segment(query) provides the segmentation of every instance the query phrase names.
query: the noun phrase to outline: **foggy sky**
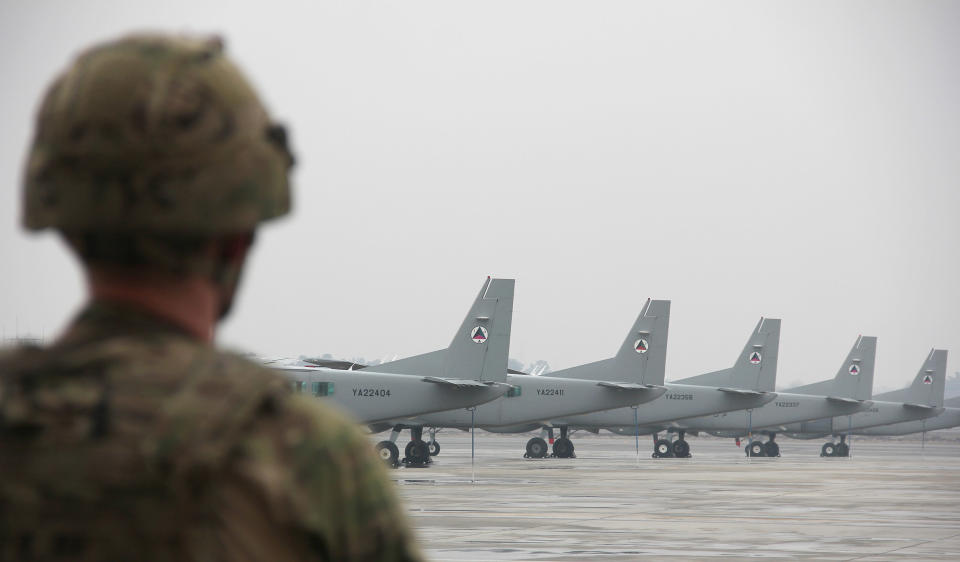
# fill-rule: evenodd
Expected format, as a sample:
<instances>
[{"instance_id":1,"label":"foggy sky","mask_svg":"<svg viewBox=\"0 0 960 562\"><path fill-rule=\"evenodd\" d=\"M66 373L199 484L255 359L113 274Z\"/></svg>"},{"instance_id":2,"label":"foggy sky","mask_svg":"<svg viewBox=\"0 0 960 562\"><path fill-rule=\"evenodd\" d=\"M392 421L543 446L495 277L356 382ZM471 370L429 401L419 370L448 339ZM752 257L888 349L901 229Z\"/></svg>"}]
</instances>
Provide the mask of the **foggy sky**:
<instances>
[{"instance_id":1,"label":"foggy sky","mask_svg":"<svg viewBox=\"0 0 960 562\"><path fill-rule=\"evenodd\" d=\"M18 228L21 170L40 93L82 45L134 30L217 31L226 35L228 51L252 77L275 116L289 125L299 164L294 175L296 210L291 217L262 228L236 309L218 338L231 347L267 355L404 356L446 346L487 274L518 279L510 355L526 361L545 359L555 369L612 356L647 297L672 299L667 380L730 366L760 316L783 317L778 383L810 382L832 377L858 334L879 336L875 388L907 385L932 346L950 349L948 374L960 367L960 259L960 4L953 2L445 2L263 2L255 4L170 0L162 3L36 0L0 2L0 212L0 327L5 338L20 333L53 337L82 302L83 286L77 266L53 235L28 236Z\"/></svg>"}]
</instances>

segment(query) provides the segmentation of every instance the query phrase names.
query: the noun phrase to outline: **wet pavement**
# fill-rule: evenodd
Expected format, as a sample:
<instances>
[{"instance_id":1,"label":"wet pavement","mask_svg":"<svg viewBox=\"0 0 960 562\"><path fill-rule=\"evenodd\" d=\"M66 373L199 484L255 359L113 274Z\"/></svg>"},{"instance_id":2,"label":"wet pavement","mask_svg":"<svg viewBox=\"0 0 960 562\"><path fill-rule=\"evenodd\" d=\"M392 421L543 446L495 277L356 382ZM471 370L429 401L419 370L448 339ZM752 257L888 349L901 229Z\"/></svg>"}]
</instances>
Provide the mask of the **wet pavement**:
<instances>
[{"instance_id":1,"label":"wet pavement","mask_svg":"<svg viewBox=\"0 0 960 562\"><path fill-rule=\"evenodd\" d=\"M960 560L960 443L900 442L854 440L850 458L820 458L822 440L799 441L778 437L783 457L748 459L732 440L688 437L693 459L650 459L651 438L640 438L641 452L638 460L633 437L574 435L577 459L526 460L521 457L528 435L514 436L476 432L476 462L471 468L470 434L453 431L437 434L442 452L428 468L403 468L391 471L426 554L433 560L628 560L671 556L689 559L756 557L770 559L805 558L836 560Z\"/></svg>"}]
</instances>

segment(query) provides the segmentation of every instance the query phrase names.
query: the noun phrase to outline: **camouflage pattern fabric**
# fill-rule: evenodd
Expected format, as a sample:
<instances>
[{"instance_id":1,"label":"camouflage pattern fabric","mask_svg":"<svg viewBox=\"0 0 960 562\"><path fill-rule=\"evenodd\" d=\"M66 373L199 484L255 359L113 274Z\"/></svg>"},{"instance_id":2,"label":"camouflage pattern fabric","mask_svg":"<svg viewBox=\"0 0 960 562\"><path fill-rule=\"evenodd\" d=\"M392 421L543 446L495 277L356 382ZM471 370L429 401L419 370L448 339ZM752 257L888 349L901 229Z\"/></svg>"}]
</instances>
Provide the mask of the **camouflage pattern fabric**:
<instances>
[{"instance_id":1,"label":"camouflage pattern fabric","mask_svg":"<svg viewBox=\"0 0 960 562\"><path fill-rule=\"evenodd\" d=\"M290 207L289 170L294 164L285 129L272 122L251 85L235 65L224 56L222 39L139 34L95 46L80 55L50 86L40 106L24 179L23 224L31 231L54 227L66 232L105 231L205 235L248 231L263 221L286 214Z\"/></svg>"},{"instance_id":2,"label":"camouflage pattern fabric","mask_svg":"<svg viewBox=\"0 0 960 562\"><path fill-rule=\"evenodd\" d=\"M287 381L259 366L196 341L160 319L120 306L99 303L87 307L58 341L48 348L22 348L0 354L0 560L417 560L419 556L389 480L367 439L349 420L306 397L291 393Z\"/></svg>"}]
</instances>

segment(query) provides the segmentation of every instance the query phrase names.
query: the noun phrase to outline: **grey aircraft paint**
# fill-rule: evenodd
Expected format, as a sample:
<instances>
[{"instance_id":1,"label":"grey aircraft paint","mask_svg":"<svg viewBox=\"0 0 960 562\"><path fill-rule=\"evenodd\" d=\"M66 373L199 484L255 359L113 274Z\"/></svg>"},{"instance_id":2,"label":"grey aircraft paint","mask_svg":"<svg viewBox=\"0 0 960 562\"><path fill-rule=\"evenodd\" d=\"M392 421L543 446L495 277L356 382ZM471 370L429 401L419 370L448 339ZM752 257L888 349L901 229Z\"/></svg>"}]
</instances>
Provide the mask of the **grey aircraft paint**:
<instances>
[{"instance_id":1,"label":"grey aircraft paint","mask_svg":"<svg viewBox=\"0 0 960 562\"><path fill-rule=\"evenodd\" d=\"M910 422L938 416L942 411L946 374L947 351L934 349L929 353L914 379L908 387L874 396L870 407L852 415L815 420L789 425L785 428L784 434L794 438L817 438L828 435L838 435L847 434L874 427L903 422Z\"/></svg>"},{"instance_id":2,"label":"grey aircraft paint","mask_svg":"<svg viewBox=\"0 0 960 562\"><path fill-rule=\"evenodd\" d=\"M773 401L754 409L679 420L671 424L671 430L702 431L730 437L741 437L765 427L774 432L791 423L854 413L869 406L870 388L872 384L876 346L876 337L860 336L856 341L833 379L785 392L777 392L777 397ZM730 383L730 372L719 371L676 381L683 384L723 386ZM823 395L803 394L795 391L807 388L819 388ZM616 433L633 434L633 427L612 428ZM850 371L853 365L857 366L855 373ZM649 432L641 427L641 433Z\"/></svg>"},{"instance_id":3,"label":"grey aircraft paint","mask_svg":"<svg viewBox=\"0 0 960 562\"><path fill-rule=\"evenodd\" d=\"M855 431L854 434L859 435L892 436L906 435L916 433L950 428L960 426L960 397L947 400L943 402L944 410L939 415L925 419L867 428Z\"/></svg>"},{"instance_id":4,"label":"grey aircraft paint","mask_svg":"<svg viewBox=\"0 0 960 562\"><path fill-rule=\"evenodd\" d=\"M737 358L733 367L717 372L725 373L728 378L723 386L706 386L672 383L664 383L668 390L660 399L636 408L624 408L553 420L552 425L566 425L572 428L596 430L613 426L640 426L666 429L667 425L654 426L679 419L759 407L775 399L777 395L773 392L776 374L781 321L777 319L760 319ZM604 377L607 373L601 368L586 370L588 366L551 373L551 376L575 376L581 378ZM666 302L669 307L669 301L654 301L654 303ZM632 336L628 335L627 342L631 341Z\"/></svg>"},{"instance_id":5,"label":"grey aircraft paint","mask_svg":"<svg viewBox=\"0 0 960 562\"><path fill-rule=\"evenodd\" d=\"M504 372L505 381L515 388L498 400L476 407L473 418L474 426L489 430L519 428L524 431L529 423L534 427L556 417L609 409L649 402L661 396L666 390L662 385L669 317L669 306L664 315L648 318L649 324L638 337L625 342L617 356L611 360L614 369L609 374L632 372L642 373L638 382L619 382L625 375L618 375L610 379L581 379L515 374ZM443 412L417 417L415 423L426 426L464 428L471 428L471 411L460 410ZM635 348L635 340L646 339L649 350L639 354ZM648 300L645 310L651 305Z\"/></svg>"},{"instance_id":6,"label":"grey aircraft paint","mask_svg":"<svg viewBox=\"0 0 960 562\"><path fill-rule=\"evenodd\" d=\"M651 319L649 328L620 352L613 362L617 369L628 371L642 371L641 382L619 382L615 380L587 380L507 373L505 364L501 373L502 379L513 388L503 397L470 410L451 410L419 416L409 421L398 420L389 440L377 444L383 459L395 466L397 462L395 441L403 429L410 428L412 440L407 444L403 462L414 465L422 465L430 461L426 454L435 455L440 450L435 435L437 428L454 428L465 429L473 427L500 432L524 431L531 427L536 427L553 418L615 408L652 401L662 395L667 389L662 386L669 318L668 314ZM421 364L424 358L434 354L426 354L385 365L387 369L405 370ZM431 428L429 445L423 442L421 436L424 427Z\"/></svg>"},{"instance_id":7,"label":"grey aircraft paint","mask_svg":"<svg viewBox=\"0 0 960 562\"><path fill-rule=\"evenodd\" d=\"M403 375L377 370L347 370L305 367L277 367L291 382L296 390L309 393L335 404L363 423L369 424L412 417L420 414L454 408L470 407L496 399L509 390L509 386L500 382L508 360L514 286L514 280L488 278L447 349L418 365L419 370Z\"/></svg>"}]
</instances>

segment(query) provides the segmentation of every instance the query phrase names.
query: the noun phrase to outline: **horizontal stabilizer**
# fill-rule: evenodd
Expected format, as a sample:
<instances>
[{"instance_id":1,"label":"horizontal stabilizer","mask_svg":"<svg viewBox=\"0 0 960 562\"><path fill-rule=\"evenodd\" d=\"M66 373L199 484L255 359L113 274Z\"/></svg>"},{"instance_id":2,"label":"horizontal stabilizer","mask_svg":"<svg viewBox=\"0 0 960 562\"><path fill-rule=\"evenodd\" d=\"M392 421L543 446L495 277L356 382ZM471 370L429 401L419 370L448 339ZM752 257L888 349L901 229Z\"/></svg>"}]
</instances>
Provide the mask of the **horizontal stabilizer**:
<instances>
[{"instance_id":1,"label":"horizontal stabilizer","mask_svg":"<svg viewBox=\"0 0 960 562\"><path fill-rule=\"evenodd\" d=\"M729 388L722 387L717 389L722 392L734 394L742 396L760 396L768 393L765 392L749 390L745 389Z\"/></svg>"},{"instance_id":2,"label":"horizontal stabilizer","mask_svg":"<svg viewBox=\"0 0 960 562\"><path fill-rule=\"evenodd\" d=\"M865 402L856 399L836 396L835 396L828 396L825 398L829 401L846 404L859 404ZM873 403L870 401L865 401L867 403Z\"/></svg>"},{"instance_id":3,"label":"horizontal stabilizer","mask_svg":"<svg viewBox=\"0 0 960 562\"><path fill-rule=\"evenodd\" d=\"M913 403L903 403L903 407L909 408L925 410L932 410L937 408L936 406L932 405Z\"/></svg>"},{"instance_id":4,"label":"horizontal stabilizer","mask_svg":"<svg viewBox=\"0 0 960 562\"><path fill-rule=\"evenodd\" d=\"M652 390L665 388L665 387L654 385L649 385L633 383L626 383L601 381L597 383L598 385L619 390Z\"/></svg>"},{"instance_id":5,"label":"horizontal stabilizer","mask_svg":"<svg viewBox=\"0 0 960 562\"><path fill-rule=\"evenodd\" d=\"M463 379L457 379L437 377L429 376L422 379L424 381L439 384L454 386L460 388L486 388L491 385L477 380Z\"/></svg>"}]
</instances>

